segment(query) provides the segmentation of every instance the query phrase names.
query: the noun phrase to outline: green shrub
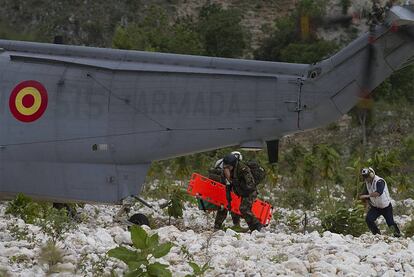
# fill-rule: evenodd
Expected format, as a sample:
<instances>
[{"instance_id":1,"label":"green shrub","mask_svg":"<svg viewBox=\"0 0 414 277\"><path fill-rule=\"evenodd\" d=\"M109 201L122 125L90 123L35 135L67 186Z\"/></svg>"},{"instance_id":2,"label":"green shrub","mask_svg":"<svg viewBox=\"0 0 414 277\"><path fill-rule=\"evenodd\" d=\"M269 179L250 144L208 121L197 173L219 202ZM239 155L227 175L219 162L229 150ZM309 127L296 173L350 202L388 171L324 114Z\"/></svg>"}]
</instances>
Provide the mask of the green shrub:
<instances>
[{"instance_id":1,"label":"green shrub","mask_svg":"<svg viewBox=\"0 0 414 277\"><path fill-rule=\"evenodd\" d=\"M108 251L108 256L119 259L128 265L129 271L125 276L158 276L156 277L173 276L169 270L167 265L164 265L157 262L153 263L149 262L153 258L160 258L168 254L173 245L171 242L164 243L160 244L158 234L156 234L149 236L143 228L133 225L130 230L132 243L135 249L131 250L124 247L118 247Z\"/></svg>"},{"instance_id":2,"label":"green shrub","mask_svg":"<svg viewBox=\"0 0 414 277\"><path fill-rule=\"evenodd\" d=\"M411 220L411 221L407 223L404 227L404 232L405 236L409 238L414 236L414 220Z\"/></svg>"},{"instance_id":3,"label":"green shrub","mask_svg":"<svg viewBox=\"0 0 414 277\"><path fill-rule=\"evenodd\" d=\"M279 61L285 62L300 63L305 63L309 64L317 62L324 58L326 58L337 50L338 46L335 42L322 40L317 40L310 43L309 42L297 43L291 43L281 50L280 55Z\"/></svg>"},{"instance_id":4,"label":"green shrub","mask_svg":"<svg viewBox=\"0 0 414 277\"><path fill-rule=\"evenodd\" d=\"M204 276L207 271L211 269L213 269L214 268L210 267L208 262L203 265L204 266L199 266L199 265L193 262L189 262L189 264L192 268L193 270L193 274L186 275L186 277L191 277Z\"/></svg>"},{"instance_id":5,"label":"green shrub","mask_svg":"<svg viewBox=\"0 0 414 277\"><path fill-rule=\"evenodd\" d=\"M367 231L367 227L365 222L364 215L365 208L362 204L358 204L351 208L340 206L331 211L326 212L322 212L320 218L321 218L323 231L328 231L345 235L349 234L357 237L361 235Z\"/></svg>"},{"instance_id":6,"label":"green shrub","mask_svg":"<svg viewBox=\"0 0 414 277\"><path fill-rule=\"evenodd\" d=\"M314 207L316 200L315 194L311 192L307 192L305 191L300 187L294 187L296 188L291 188L286 191L281 197L282 202L283 206L295 209L296 208L303 208L308 209Z\"/></svg>"},{"instance_id":7,"label":"green shrub","mask_svg":"<svg viewBox=\"0 0 414 277\"><path fill-rule=\"evenodd\" d=\"M109 258L107 254L97 254L98 258L97 260L93 261L92 262L92 275L95 276L104 276L105 269L108 263Z\"/></svg>"},{"instance_id":8,"label":"green shrub","mask_svg":"<svg viewBox=\"0 0 414 277\"><path fill-rule=\"evenodd\" d=\"M31 260L27 255L23 254L17 254L19 255L15 255L9 258L9 260L12 264L13 263L21 264L30 262Z\"/></svg>"},{"instance_id":9,"label":"green shrub","mask_svg":"<svg viewBox=\"0 0 414 277\"><path fill-rule=\"evenodd\" d=\"M238 11L234 9L223 9L221 5L213 3L215 4L208 4L202 7L199 14L198 30L205 49L205 54L209 56L213 56L231 58L242 57L245 49L249 46L248 38L249 36L247 30L241 25L242 18L242 14Z\"/></svg>"},{"instance_id":10,"label":"green shrub","mask_svg":"<svg viewBox=\"0 0 414 277\"><path fill-rule=\"evenodd\" d=\"M188 197L187 192L180 187L176 187L172 192L170 197L170 201L168 207L168 214L171 219L171 217L178 218L182 218L183 215L184 203Z\"/></svg>"},{"instance_id":11,"label":"green shrub","mask_svg":"<svg viewBox=\"0 0 414 277\"><path fill-rule=\"evenodd\" d=\"M40 227L42 232L46 234L49 238L51 242L55 244L59 241L62 241L65 233L70 230L73 226L71 219L68 215L66 210L59 210L52 208L50 208L43 219L40 219L37 223Z\"/></svg>"},{"instance_id":12,"label":"green shrub","mask_svg":"<svg viewBox=\"0 0 414 277\"><path fill-rule=\"evenodd\" d=\"M0 266L0 277L7 277L12 276L8 273L7 269L1 268Z\"/></svg>"},{"instance_id":13,"label":"green shrub","mask_svg":"<svg viewBox=\"0 0 414 277\"><path fill-rule=\"evenodd\" d=\"M287 225L291 231L295 232L299 232L301 223L301 217L297 215L293 212L292 213L291 212L287 218L286 226Z\"/></svg>"},{"instance_id":14,"label":"green shrub","mask_svg":"<svg viewBox=\"0 0 414 277\"><path fill-rule=\"evenodd\" d=\"M129 24L126 26L119 26L116 28L112 43L114 48L163 52L198 55L203 53L203 48L198 34L195 29L194 24L191 18L179 18L174 24L170 24L167 11L160 7L153 5L146 10L146 15L140 22Z\"/></svg>"},{"instance_id":15,"label":"green shrub","mask_svg":"<svg viewBox=\"0 0 414 277\"><path fill-rule=\"evenodd\" d=\"M35 234L31 234L27 225L26 224L23 228L18 225L19 224L13 223L8 223L7 225L7 229L10 233L14 239L19 240L25 240L30 243L32 243L36 242L36 238Z\"/></svg>"},{"instance_id":16,"label":"green shrub","mask_svg":"<svg viewBox=\"0 0 414 277\"><path fill-rule=\"evenodd\" d=\"M23 194L19 193L14 200L10 201L7 206L5 213L10 214L23 220L27 223L32 224L38 219L44 217L49 206L45 203L40 204L32 201L33 200L29 197Z\"/></svg>"},{"instance_id":17,"label":"green shrub","mask_svg":"<svg viewBox=\"0 0 414 277\"><path fill-rule=\"evenodd\" d=\"M345 15L348 13L348 10L351 5L351 1L349 0L341 0L342 14Z\"/></svg>"},{"instance_id":18,"label":"green shrub","mask_svg":"<svg viewBox=\"0 0 414 277\"><path fill-rule=\"evenodd\" d=\"M46 245L41 248L40 257L39 256L39 261L43 263L47 263L49 267L48 273L52 273L57 271L56 265L62 262L63 258L63 252L55 243L50 240L46 243Z\"/></svg>"}]
</instances>

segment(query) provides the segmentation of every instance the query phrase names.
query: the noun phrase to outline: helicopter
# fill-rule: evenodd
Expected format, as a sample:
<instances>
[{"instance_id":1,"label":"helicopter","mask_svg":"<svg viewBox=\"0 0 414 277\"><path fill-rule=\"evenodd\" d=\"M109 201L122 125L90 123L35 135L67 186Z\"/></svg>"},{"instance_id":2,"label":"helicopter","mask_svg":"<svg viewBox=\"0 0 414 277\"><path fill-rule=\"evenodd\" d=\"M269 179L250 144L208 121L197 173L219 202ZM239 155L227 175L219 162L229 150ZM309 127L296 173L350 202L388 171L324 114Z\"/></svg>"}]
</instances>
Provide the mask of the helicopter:
<instances>
[{"instance_id":1,"label":"helicopter","mask_svg":"<svg viewBox=\"0 0 414 277\"><path fill-rule=\"evenodd\" d=\"M342 117L394 72L414 63L414 7L410 5L388 7L383 14L376 14L369 32L361 36L334 55L315 64L297 64L183 55L4 40L0 40L0 198L9 199L21 192L34 198L59 202L120 203L126 197L140 193L151 162L236 145L246 149L267 146L269 162L278 162L278 140L286 135L327 125Z\"/></svg>"}]
</instances>

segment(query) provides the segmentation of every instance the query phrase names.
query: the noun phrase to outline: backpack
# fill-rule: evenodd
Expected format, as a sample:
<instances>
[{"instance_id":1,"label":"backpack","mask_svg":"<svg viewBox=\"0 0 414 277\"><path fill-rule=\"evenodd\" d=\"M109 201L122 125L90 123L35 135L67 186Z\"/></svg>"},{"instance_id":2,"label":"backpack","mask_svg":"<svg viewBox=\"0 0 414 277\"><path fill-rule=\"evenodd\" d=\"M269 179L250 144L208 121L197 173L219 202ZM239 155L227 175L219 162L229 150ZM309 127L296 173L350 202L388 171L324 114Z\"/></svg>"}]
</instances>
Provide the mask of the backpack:
<instances>
[{"instance_id":1,"label":"backpack","mask_svg":"<svg viewBox=\"0 0 414 277\"><path fill-rule=\"evenodd\" d=\"M255 181L256 186L257 185L261 183L266 177L266 170L261 166L259 162L255 160L251 160L246 163L247 166L249 167Z\"/></svg>"},{"instance_id":2,"label":"backpack","mask_svg":"<svg viewBox=\"0 0 414 277\"><path fill-rule=\"evenodd\" d=\"M221 182L223 181L222 174L222 170L218 168L210 168L208 172L208 178L214 181L222 183Z\"/></svg>"}]
</instances>

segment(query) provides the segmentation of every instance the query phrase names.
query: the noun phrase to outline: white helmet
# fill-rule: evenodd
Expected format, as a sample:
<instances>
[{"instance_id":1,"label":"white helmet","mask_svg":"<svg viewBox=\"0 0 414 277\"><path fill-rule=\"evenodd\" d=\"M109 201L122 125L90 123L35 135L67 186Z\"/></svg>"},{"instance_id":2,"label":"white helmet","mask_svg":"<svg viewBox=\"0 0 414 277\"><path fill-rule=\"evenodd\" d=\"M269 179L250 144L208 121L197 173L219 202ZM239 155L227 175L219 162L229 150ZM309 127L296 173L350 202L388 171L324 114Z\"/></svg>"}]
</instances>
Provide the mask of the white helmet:
<instances>
[{"instance_id":1,"label":"white helmet","mask_svg":"<svg viewBox=\"0 0 414 277\"><path fill-rule=\"evenodd\" d=\"M234 151L230 153L234 155L238 158L239 161L241 161L243 160L243 158L242 154L238 151Z\"/></svg>"},{"instance_id":2,"label":"white helmet","mask_svg":"<svg viewBox=\"0 0 414 277\"><path fill-rule=\"evenodd\" d=\"M218 160L217 160L214 166L214 168L218 168L223 169L223 158ZM243 157L241 153L238 151L234 151L230 153L235 156L236 156L236 158L240 161L242 161Z\"/></svg>"},{"instance_id":3,"label":"white helmet","mask_svg":"<svg viewBox=\"0 0 414 277\"><path fill-rule=\"evenodd\" d=\"M375 178L375 174L376 174L373 168L371 167L367 167L369 168L363 168L361 172L361 174L363 177L367 177L369 176L373 178L374 176Z\"/></svg>"}]
</instances>

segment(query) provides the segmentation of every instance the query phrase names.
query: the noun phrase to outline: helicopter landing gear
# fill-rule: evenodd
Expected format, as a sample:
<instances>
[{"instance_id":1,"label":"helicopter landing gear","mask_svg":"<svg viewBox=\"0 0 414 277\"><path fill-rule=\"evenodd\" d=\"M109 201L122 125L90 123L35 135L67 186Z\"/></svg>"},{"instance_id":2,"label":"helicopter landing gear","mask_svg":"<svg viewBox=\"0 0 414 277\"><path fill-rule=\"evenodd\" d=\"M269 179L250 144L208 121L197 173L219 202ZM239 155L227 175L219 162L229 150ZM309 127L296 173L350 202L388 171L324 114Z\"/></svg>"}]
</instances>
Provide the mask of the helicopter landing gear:
<instances>
[{"instance_id":1,"label":"helicopter landing gear","mask_svg":"<svg viewBox=\"0 0 414 277\"><path fill-rule=\"evenodd\" d=\"M140 225L138 226L145 225L150 226L150 225L148 217L143 214L139 213L137 213L133 215L127 220L130 222L136 225Z\"/></svg>"}]
</instances>

